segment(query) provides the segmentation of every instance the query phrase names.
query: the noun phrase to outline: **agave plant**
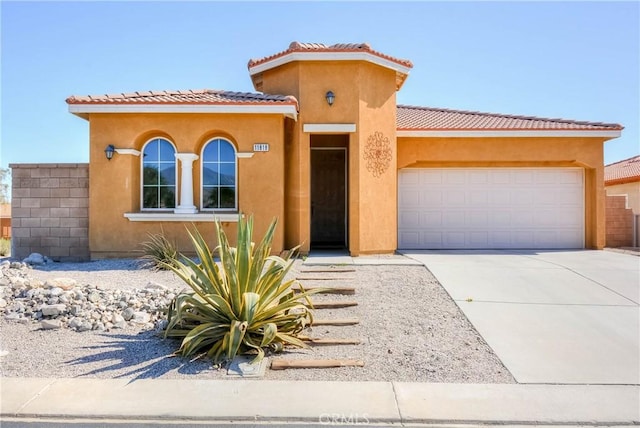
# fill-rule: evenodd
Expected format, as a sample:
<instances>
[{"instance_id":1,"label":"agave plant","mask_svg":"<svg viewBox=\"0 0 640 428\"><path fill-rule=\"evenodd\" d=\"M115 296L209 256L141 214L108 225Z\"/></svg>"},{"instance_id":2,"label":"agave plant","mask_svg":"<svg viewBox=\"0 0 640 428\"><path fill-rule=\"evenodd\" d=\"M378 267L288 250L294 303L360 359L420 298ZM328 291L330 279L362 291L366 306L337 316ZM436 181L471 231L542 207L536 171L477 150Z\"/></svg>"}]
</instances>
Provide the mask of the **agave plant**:
<instances>
[{"instance_id":1,"label":"agave plant","mask_svg":"<svg viewBox=\"0 0 640 428\"><path fill-rule=\"evenodd\" d=\"M238 222L237 247L231 247L220 223L216 222L218 245L215 250L220 259L220 264L216 263L213 252L197 229L189 232L199 263L183 256L165 265L190 286L191 291L181 293L172 300L168 312L168 322L164 337L184 338L176 354L184 356L198 355L210 358L217 362L233 359L236 355L253 351L257 354L253 362L263 359L267 347L280 351L286 344L302 348L307 345L296 336L312 321L312 314L307 304L310 291L293 292L291 288L296 281L284 279L294 262L289 255L284 257L270 256L272 240L278 219L273 220L261 242L257 246L252 242L253 220L250 216L246 221L241 217Z\"/></svg>"},{"instance_id":2,"label":"agave plant","mask_svg":"<svg viewBox=\"0 0 640 428\"><path fill-rule=\"evenodd\" d=\"M147 259L154 269L167 269L166 265L171 264L178 256L178 252L176 244L168 239L163 232L155 234L148 233L148 237L149 239L141 244L143 249L144 254L143 259Z\"/></svg>"}]
</instances>

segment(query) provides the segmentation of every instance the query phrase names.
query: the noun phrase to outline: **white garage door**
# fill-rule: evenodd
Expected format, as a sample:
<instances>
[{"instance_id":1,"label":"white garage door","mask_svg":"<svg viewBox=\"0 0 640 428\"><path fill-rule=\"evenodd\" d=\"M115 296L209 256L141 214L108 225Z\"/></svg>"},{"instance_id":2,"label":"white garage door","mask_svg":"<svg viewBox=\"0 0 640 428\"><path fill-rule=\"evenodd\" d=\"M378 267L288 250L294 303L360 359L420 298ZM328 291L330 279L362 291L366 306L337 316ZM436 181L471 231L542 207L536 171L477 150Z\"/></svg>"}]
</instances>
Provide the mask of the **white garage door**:
<instances>
[{"instance_id":1,"label":"white garage door","mask_svg":"<svg viewBox=\"0 0 640 428\"><path fill-rule=\"evenodd\" d=\"M584 248L584 181L582 168L447 168L411 169L399 170L399 192L398 245L400 249L529 249Z\"/></svg>"}]
</instances>

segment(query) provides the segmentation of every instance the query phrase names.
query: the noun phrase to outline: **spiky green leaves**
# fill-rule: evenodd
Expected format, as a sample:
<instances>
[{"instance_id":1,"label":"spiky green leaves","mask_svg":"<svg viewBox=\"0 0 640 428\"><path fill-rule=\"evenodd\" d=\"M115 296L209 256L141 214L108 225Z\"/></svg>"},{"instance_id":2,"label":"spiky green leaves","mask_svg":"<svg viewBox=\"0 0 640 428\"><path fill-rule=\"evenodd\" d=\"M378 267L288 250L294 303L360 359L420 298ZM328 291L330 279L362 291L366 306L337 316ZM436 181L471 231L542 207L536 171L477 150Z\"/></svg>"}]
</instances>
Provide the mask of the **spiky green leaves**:
<instances>
[{"instance_id":1,"label":"spiky green leaves","mask_svg":"<svg viewBox=\"0 0 640 428\"><path fill-rule=\"evenodd\" d=\"M204 353L216 361L233 359L237 354L252 351L256 353L256 360L263 359L265 347L281 351L285 345L303 347L307 345L296 337L312 320L312 314L301 298L308 302L309 290L296 295L290 290L295 281L284 281L294 261L288 256L283 258L270 255L277 219L272 221L262 240L257 246L252 242L253 226L252 216L246 220L239 217L236 248L231 246L219 222L216 222L216 233L219 246L212 252L202 236L196 228L189 232L199 263L184 256L163 264L189 285L192 291L181 293L171 303L168 313L168 324L164 337L182 337L183 341L177 353L184 356ZM220 259L218 264L213 256L217 253ZM295 254L295 250L288 254Z\"/></svg>"}]
</instances>

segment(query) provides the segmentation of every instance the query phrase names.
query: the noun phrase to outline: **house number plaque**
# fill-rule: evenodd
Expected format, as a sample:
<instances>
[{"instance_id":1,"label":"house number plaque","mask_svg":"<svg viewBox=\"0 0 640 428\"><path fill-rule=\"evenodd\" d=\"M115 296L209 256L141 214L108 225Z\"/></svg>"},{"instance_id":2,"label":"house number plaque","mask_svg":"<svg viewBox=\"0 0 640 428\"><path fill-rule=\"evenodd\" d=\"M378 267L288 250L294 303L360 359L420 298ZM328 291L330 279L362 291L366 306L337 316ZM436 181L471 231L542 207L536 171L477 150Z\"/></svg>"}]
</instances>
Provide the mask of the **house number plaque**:
<instances>
[{"instance_id":1,"label":"house number plaque","mask_svg":"<svg viewBox=\"0 0 640 428\"><path fill-rule=\"evenodd\" d=\"M269 144L267 143L258 143L253 145L253 151L256 152L268 152L269 150Z\"/></svg>"}]
</instances>

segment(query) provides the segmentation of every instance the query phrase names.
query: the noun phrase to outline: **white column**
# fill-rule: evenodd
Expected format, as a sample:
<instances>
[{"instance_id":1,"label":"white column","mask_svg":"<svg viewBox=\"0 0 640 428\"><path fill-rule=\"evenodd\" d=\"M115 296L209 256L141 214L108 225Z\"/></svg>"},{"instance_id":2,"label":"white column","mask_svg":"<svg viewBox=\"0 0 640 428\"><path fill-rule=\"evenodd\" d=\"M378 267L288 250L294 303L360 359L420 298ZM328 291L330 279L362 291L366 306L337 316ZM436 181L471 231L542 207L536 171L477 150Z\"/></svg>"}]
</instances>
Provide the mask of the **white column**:
<instances>
[{"instance_id":1,"label":"white column","mask_svg":"<svg viewBox=\"0 0 640 428\"><path fill-rule=\"evenodd\" d=\"M193 162L199 158L196 154L188 153L175 153L175 157L180 161L181 176L180 174L180 189L179 202L178 206L174 209L174 213L179 214L193 214L198 212L193 200Z\"/></svg>"}]
</instances>

